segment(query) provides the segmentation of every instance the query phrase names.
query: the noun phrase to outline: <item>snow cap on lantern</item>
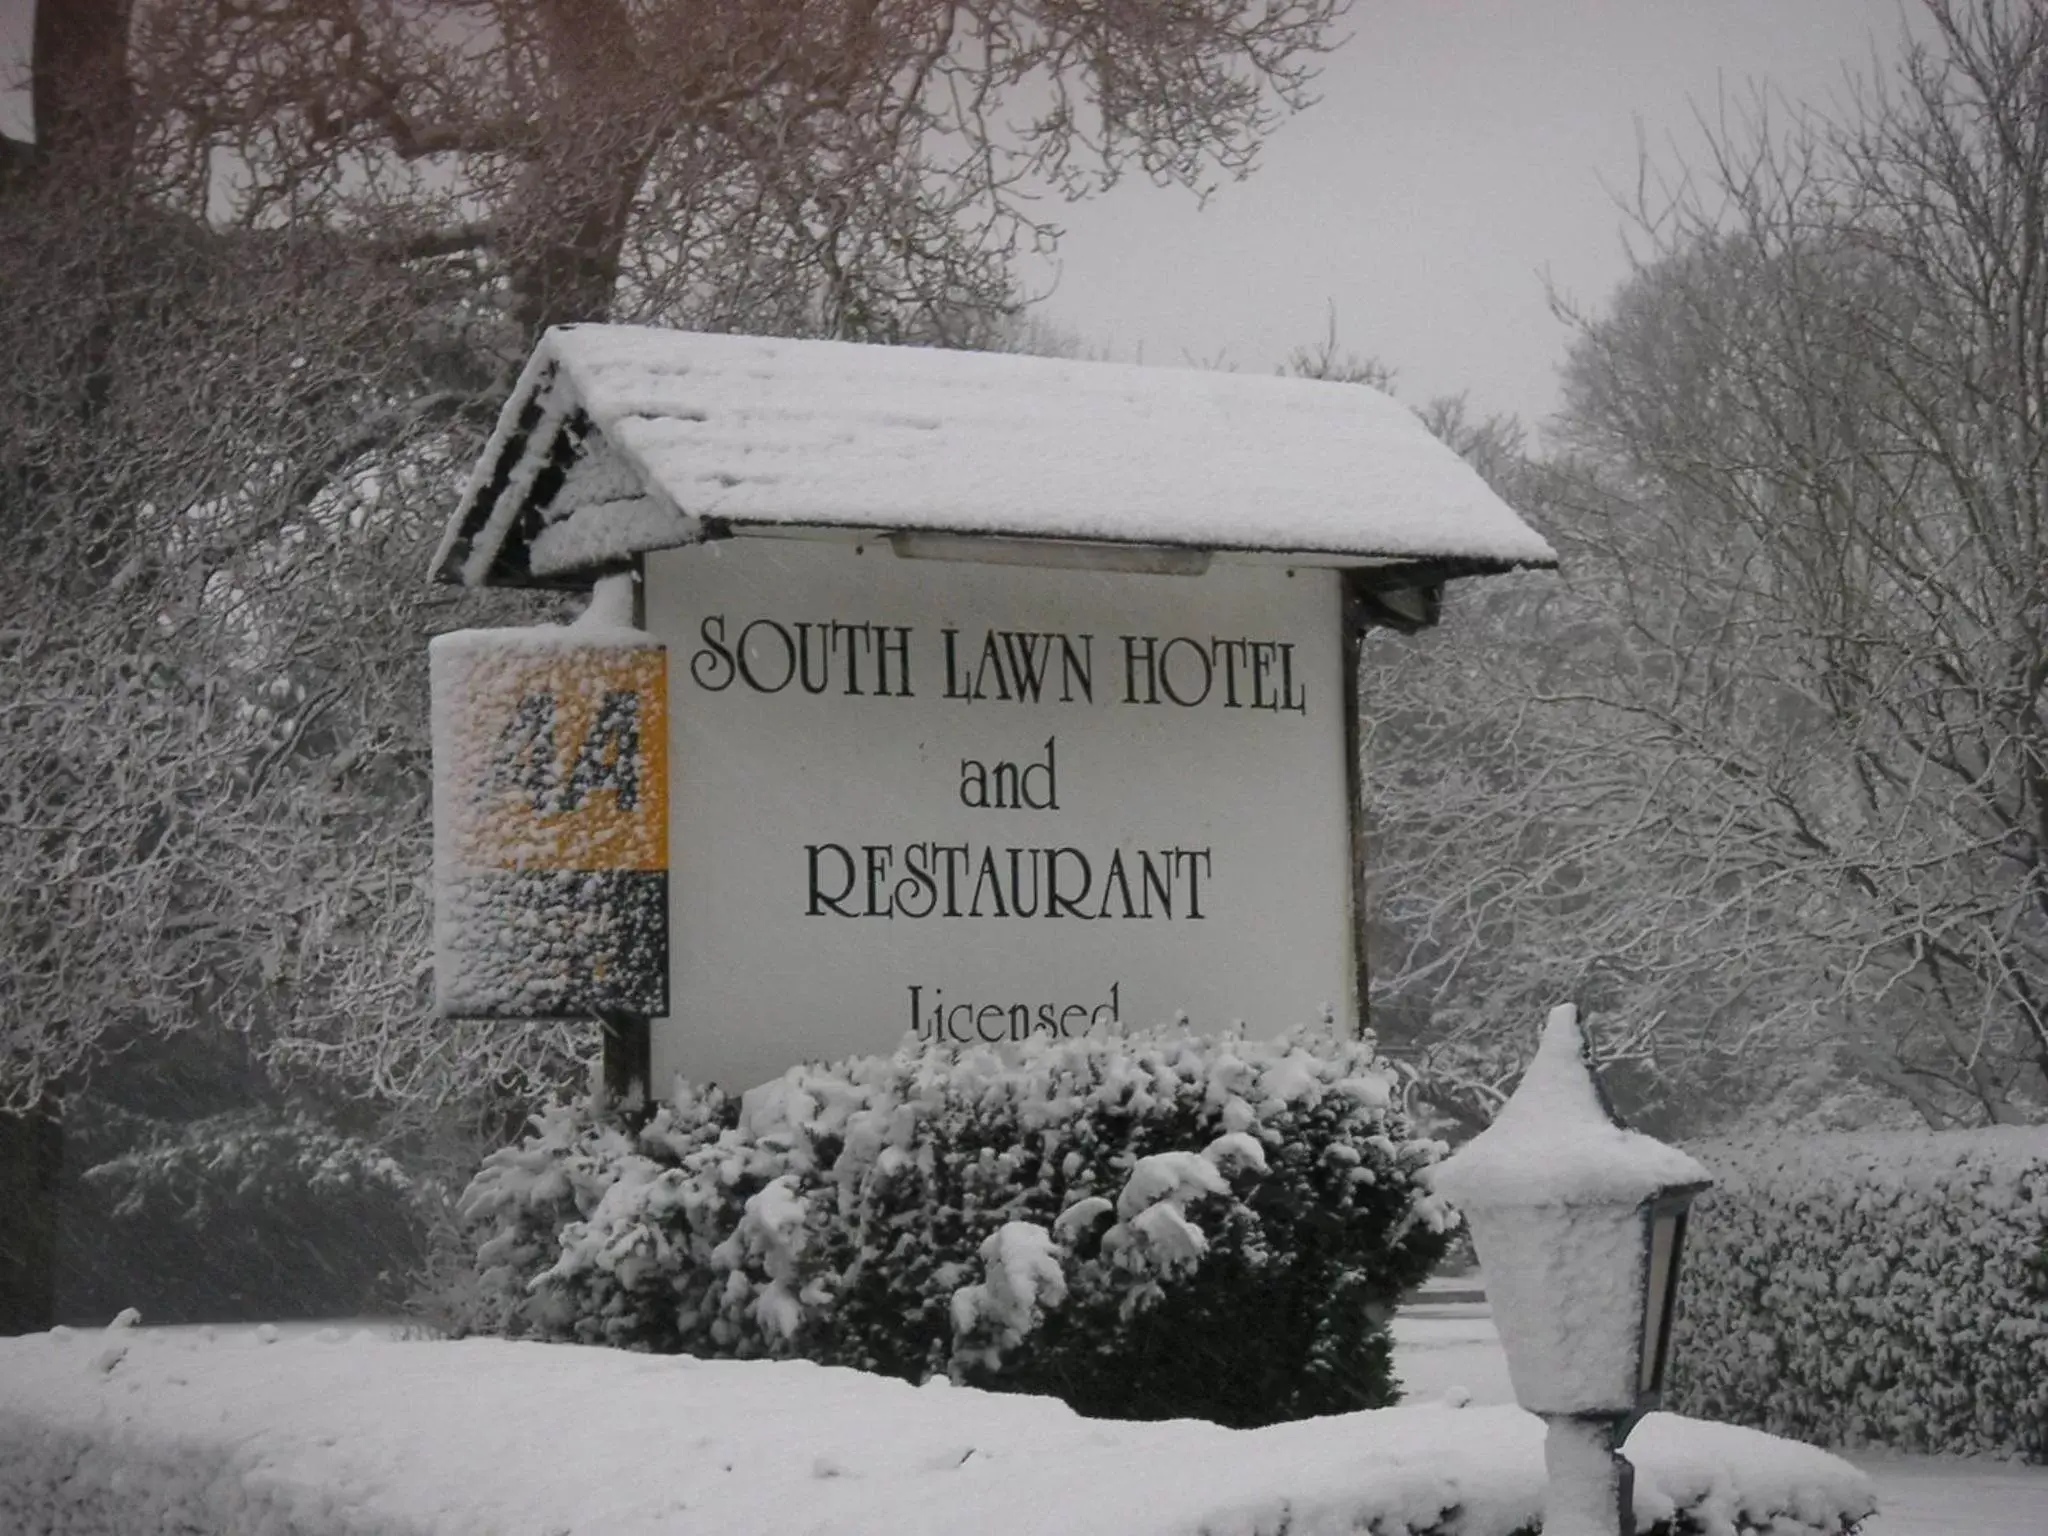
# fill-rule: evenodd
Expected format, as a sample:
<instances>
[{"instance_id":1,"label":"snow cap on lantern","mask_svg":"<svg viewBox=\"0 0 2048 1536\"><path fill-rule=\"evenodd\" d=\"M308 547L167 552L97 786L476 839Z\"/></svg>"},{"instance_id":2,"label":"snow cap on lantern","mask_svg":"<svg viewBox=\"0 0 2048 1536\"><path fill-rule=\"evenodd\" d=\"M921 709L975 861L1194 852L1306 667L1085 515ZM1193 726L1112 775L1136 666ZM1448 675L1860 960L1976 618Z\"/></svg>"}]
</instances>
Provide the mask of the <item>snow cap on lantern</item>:
<instances>
[{"instance_id":1,"label":"snow cap on lantern","mask_svg":"<svg viewBox=\"0 0 2048 1536\"><path fill-rule=\"evenodd\" d=\"M1492 1125L1436 1169L1432 1186L1464 1212L1470 1224L1518 1401L1538 1414L1627 1417L1652 1404L1661 1384L1683 1206L1714 1181L1689 1154L1618 1124L1592 1072L1575 1005L1552 1009L1535 1059Z\"/></svg>"}]
</instances>

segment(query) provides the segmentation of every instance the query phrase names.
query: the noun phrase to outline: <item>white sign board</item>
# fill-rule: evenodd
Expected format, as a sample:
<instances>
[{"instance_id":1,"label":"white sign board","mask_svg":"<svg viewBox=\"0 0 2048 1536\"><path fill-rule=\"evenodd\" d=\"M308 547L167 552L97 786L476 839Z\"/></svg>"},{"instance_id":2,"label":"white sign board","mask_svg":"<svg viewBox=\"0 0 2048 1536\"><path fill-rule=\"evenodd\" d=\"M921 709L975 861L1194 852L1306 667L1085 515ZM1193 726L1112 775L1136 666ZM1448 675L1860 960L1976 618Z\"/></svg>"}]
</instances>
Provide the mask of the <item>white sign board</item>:
<instances>
[{"instance_id":1,"label":"white sign board","mask_svg":"<svg viewBox=\"0 0 2048 1536\"><path fill-rule=\"evenodd\" d=\"M898 558L888 545L750 537L647 555L645 627L670 647L671 1018L653 1026L653 1072L744 1089L804 1060L892 1051L907 1033L965 1043L1162 1022L1183 1011L1196 1028L1274 1032L1332 1011L1355 1018L1339 578L1334 571L1219 562L1201 576L1130 574Z\"/></svg>"}]
</instances>

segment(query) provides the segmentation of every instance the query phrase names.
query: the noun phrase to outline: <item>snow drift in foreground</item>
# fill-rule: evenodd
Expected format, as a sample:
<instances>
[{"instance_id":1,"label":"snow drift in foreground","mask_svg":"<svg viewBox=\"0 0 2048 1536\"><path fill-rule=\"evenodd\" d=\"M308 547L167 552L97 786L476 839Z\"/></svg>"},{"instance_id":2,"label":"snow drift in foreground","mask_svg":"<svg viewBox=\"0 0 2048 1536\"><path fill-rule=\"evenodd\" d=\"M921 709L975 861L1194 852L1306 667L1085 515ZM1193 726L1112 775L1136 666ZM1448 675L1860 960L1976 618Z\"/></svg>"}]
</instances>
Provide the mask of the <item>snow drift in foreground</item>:
<instances>
[{"instance_id":1,"label":"snow drift in foreground","mask_svg":"<svg viewBox=\"0 0 2048 1536\"><path fill-rule=\"evenodd\" d=\"M0 1340L0 1531L103 1535L192 1530L334 1536L493 1533L539 1536L829 1533L1275 1536L1359 1531L1502 1536L1534 1523L1540 1511L1541 1425L1516 1408L1407 1407L1238 1432L1199 1422L1115 1423L1083 1419L1051 1399L925 1386L798 1362L714 1361L507 1341L397 1342L331 1330L302 1339L121 1328ZM1868 1480L1834 1456L1750 1431L1655 1415L1631 1439L1643 1525L1687 1507L1707 1533L1833 1531L1871 1509Z\"/></svg>"}]
</instances>

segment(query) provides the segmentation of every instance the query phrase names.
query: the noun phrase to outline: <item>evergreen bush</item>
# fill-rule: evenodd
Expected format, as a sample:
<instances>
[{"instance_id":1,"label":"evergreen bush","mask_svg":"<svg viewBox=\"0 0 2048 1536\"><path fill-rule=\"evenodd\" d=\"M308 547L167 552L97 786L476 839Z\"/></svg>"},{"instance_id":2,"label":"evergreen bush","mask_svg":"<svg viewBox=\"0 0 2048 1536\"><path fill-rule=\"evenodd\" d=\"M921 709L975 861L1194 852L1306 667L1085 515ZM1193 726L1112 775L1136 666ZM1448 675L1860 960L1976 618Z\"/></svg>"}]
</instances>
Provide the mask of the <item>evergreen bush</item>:
<instances>
[{"instance_id":1,"label":"evergreen bush","mask_svg":"<svg viewBox=\"0 0 2048 1536\"><path fill-rule=\"evenodd\" d=\"M466 1194L463 1209L479 1229L478 1274L465 1325L476 1330L722 1357L793 1356L918 1379L940 1372L975 1386L1054 1393L1090 1415L1146 1418L1192 1416L1246 1426L1394 1402L1387 1321L1399 1295L1431 1271L1455 1221L1417 1177L1444 1149L1413 1134L1394 1101L1398 1079L1370 1042L1301 1035L1265 1042L1161 1033L1036 1042L997 1051L928 1049L797 1069L740 1099L684 1086L635 1134L590 1105L548 1111L521 1143L492 1155Z\"/></svg>"},{"instance_id":2,"label":"evergreen bush","mask_svg":"<svg viewBox=\"0 0 2048 1536\"><path fill-rule=\"evenodd\" d=\"M1721 1183L1694 1207L1685 1257L1669 1404L1676 1412L1739 1423L1815 1443L1941 1454L1993 1454L2048 1463L2048 1284L2041 1268L2043 1234L2048 1228L2048 1127L2002 1127L1983 1131L1825 1135L1693 1147Z\"/></svg>"},{"instance_id":3,"label":"evergreen bush","mask_svg":"<svg viewBox=\"0 0 2048 1536\"><path fill-rule=\"evenodd\" d=\"M85 1093L70 1107L70 1151L79 1167L65 1183L59 1305L71 1320L101 1324L131 1304L153 1323L338 1316L397 1310L424 1252L426 1214L435 1194L376 1141L334 1127L306 1109L271 1103L188 1119L144 1116Z\"/></svg>"}]
</instances>

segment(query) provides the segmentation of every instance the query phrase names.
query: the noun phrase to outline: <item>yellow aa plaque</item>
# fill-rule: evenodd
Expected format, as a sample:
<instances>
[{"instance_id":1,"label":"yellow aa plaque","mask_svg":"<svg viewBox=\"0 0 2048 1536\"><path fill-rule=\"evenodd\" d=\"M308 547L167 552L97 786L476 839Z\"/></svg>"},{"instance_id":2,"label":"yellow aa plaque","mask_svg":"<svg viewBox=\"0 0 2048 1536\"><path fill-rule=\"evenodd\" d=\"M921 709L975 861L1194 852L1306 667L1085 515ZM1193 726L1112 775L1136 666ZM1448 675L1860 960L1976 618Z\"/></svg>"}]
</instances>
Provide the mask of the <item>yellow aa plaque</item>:
<instances>
[{"instance_id":1,"label":"yellow aa plaque","mask_svg":"<svg viewBox=\"0 0 2048 1536\"><path fill-rule=\"evenodd\" d=\"M449 1016L522 1017L662 1016L667 1012L667 701L665 648L635 629L579 626L463 631L430 643L434 752L436 994L440 1012Z\"/></svg>"}]
</instances>

